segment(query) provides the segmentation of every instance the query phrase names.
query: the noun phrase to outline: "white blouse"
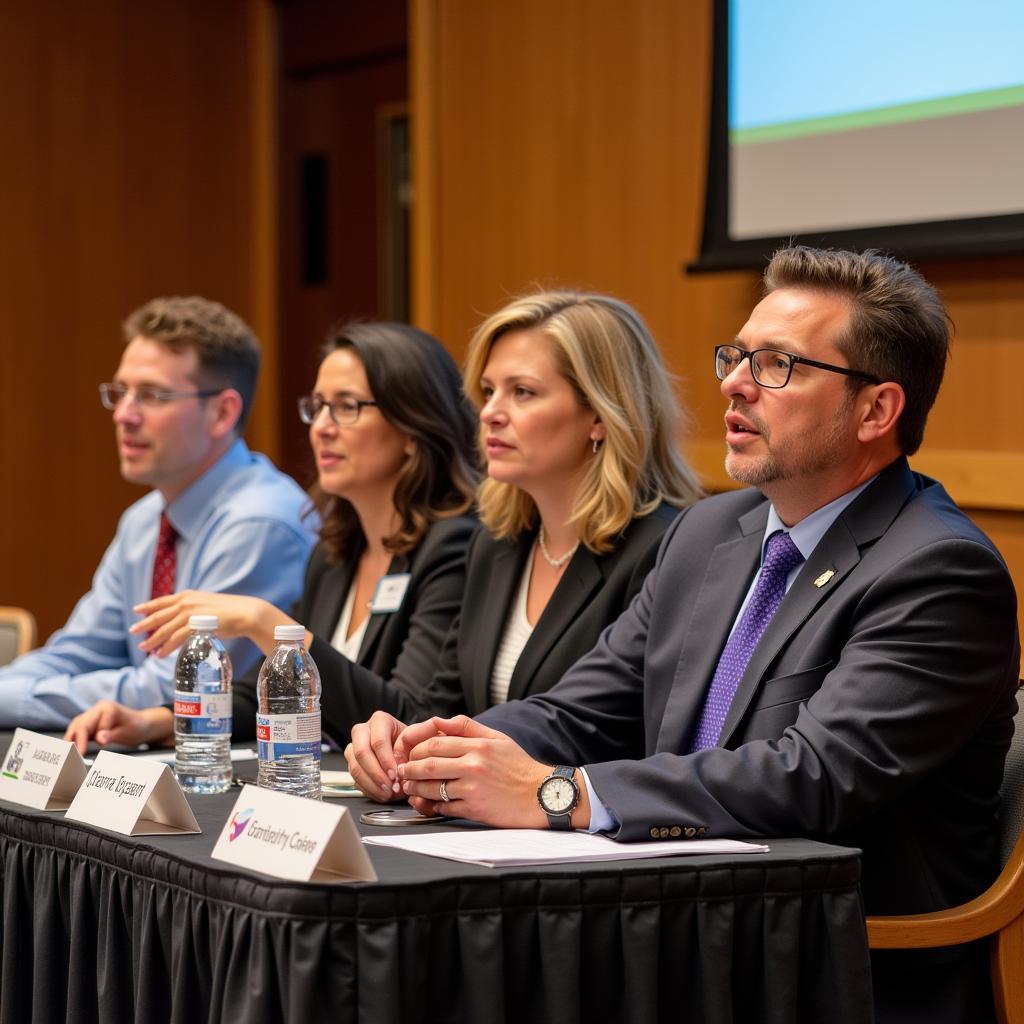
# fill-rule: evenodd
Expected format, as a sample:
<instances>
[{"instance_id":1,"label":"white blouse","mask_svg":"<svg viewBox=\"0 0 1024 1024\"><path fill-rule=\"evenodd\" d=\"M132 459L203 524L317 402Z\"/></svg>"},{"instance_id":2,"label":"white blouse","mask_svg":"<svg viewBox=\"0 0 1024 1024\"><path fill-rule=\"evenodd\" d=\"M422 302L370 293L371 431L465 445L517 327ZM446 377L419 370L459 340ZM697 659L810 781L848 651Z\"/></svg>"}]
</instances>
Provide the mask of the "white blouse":
<instances>
[{"instance_id":1,"label":"white blouse","mask_svg":"<svg viewBox=\"0 0 1024 1024\"><path fill-rule=\"evenodd\" d=\"M358 628L349 636L347 635L354 607L356 586L354 580L349 589L347 597L331 641L332 646L350 660L354 662L358 660L359 652L370 617L368 613Z\"/></svg>"},{"instance_id":2,"label":"white blouse","mask_svg":"<svg viewBox=\"0 0 1024 1024\"><path fill-rule=\"evenodd\" d=\"M494 665L490 686L490 699L493 704L507 703L510 681L521 654L532 634L534 628L529 622L527 616L527 600L532 572L533 559L532 555L528 560L500 642Z\"/></svg>"}]
</instances>

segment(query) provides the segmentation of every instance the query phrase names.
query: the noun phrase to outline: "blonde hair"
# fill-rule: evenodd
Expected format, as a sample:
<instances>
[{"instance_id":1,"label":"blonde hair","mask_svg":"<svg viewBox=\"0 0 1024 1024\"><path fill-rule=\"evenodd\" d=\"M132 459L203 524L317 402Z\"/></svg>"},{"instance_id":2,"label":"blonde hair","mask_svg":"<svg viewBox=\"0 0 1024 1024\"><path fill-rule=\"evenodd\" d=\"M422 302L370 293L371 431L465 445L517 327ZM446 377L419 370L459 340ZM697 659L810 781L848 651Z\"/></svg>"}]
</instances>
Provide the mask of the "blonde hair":
<instances>
[{"instance_id":1,"label":"blonde hair","mask_svg":"<svg viewBox=\"0 0 1024 1024\"><path fill-rule=\"evenodd\" d=\"M509 331L538 329L550 342L559 373L574 389L581 405L594 411L606 429L606 438L585 471L569 520L583 544L593 552L608 552L633 518L650 514L662 501L683 508L701 496L698 479L676 448L675 437L682 416L668 381L669 376L653 338L639 315L624 302L607 296L570 291L536 293L517 298L482 322L469 344L464 377L467 394L479 406L484 404L480 380L494 343ZM478 508L482 521L497 538L516 537L536 520L536 507L531 496L517 486L485 478L478 492Z\"/></svg>"}]
</instances>

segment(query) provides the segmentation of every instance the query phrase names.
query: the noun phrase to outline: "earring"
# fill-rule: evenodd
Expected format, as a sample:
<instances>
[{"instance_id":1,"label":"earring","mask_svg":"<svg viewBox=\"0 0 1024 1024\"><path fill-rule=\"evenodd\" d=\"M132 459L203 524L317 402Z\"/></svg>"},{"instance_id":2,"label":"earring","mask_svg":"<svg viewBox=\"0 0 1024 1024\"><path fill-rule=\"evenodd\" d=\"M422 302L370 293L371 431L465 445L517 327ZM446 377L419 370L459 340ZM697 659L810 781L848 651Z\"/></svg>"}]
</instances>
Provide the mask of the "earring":
<instances>
[{"instance_id":1,"label":"earring","mask_svg":"<svg viewBox=\"0 0 1024 1024\"><path fill-rule=\"evenodd\" d=\"M597 454L600 446L600 441L594 437L592 447L593 454Z\"/></svg>"}]
</instances>

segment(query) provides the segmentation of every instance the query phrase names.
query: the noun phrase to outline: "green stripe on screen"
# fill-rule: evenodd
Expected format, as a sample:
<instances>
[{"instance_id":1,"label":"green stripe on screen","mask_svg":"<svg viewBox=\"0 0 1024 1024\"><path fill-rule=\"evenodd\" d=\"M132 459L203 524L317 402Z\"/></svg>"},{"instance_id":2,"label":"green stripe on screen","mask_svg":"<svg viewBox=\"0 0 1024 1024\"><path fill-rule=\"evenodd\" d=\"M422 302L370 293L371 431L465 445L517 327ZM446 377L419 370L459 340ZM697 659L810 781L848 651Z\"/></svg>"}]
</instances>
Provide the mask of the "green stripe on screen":
<instances>
[{"instance_id":1,"label":"green stripe on screen","mask_svg":"<svg viewBox=\"0 0 1024 1024\"><path fill-rule=\"evenodd\" d=\"M730 130L730 143L739 144L782 140L947 116L1024 105L1024 85L1019 85L910 103L875 108L837 115Z\"/></svg>"}]
</instances>

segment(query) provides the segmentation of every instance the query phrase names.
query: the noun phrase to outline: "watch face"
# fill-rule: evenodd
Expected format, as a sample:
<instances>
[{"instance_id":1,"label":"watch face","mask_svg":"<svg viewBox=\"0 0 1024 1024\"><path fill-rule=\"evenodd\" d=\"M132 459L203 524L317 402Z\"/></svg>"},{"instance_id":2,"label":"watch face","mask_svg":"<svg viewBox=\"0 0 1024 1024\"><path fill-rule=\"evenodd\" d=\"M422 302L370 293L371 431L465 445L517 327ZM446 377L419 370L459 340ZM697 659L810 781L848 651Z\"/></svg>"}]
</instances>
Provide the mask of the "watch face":
<instances>
[{"instance_id":1,"label":"watch face","mask_svg":"<svg viewBox=\"0 0 1024 1024\"><path fill-rule=\"evenodd\" d=\"M544 808L550 813L556 814L563 813L571 808L576 796L576 787L568 780L561 777L555 777L545 780L541 790L541 797Z\"/></svg>"}]
</instances>

